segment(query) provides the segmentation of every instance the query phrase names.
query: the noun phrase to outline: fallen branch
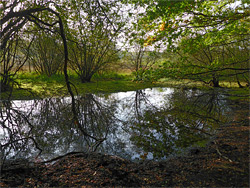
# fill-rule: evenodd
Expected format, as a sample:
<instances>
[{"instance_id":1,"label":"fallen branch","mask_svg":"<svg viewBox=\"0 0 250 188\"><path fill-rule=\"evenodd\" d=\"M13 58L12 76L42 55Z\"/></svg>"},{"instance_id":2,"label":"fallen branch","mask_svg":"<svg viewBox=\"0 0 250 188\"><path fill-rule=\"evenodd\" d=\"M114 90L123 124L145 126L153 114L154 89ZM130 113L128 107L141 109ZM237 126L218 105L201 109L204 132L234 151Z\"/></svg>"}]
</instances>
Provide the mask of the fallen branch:
<instances>
[{"instance_id":1,"label":"fallen branch","mask_svg":"<svg viewBox=\"0 0 250 188\"><path fill-rule=\"evenodd\" d=\"M61 159L70 155L81 154L85 156L86 155L87 157L87 154L83 152L71 152L67 153L67 154L56 157L47 161L40 162L42 163L42 164L54 162L55 161Z\"/></svg>"},{"instance_id":2,"label":"fallen branch","mask_svg":"<svg viewBox=\"0 0 250 188\"><path fill-rule=\"evenodd\" d=\"M218 154L223 158L229 161L230 162L234 162L232 160L227 157L223 155L222 154L219 150L218 146L218 142L217 141L213 141L216 147L217 148L215 148Z\"/></svg>"}]
</instances>

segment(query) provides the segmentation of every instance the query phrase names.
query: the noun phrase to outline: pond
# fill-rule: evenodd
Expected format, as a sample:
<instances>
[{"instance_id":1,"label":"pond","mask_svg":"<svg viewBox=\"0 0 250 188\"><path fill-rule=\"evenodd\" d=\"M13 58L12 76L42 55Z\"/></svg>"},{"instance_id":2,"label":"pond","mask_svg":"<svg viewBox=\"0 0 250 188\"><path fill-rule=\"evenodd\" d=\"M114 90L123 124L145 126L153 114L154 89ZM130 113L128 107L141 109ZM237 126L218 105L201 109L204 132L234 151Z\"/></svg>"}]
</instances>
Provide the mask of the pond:
<instances>
[{"instance_id":1,"label":"pond","mask_svg":"<svg viewBox=\"0 0 250 188\"><path fill-rule=\"evenodd\" d=\"M215 135L217 127L228 121L228 114L233 111L228 101L221 90L202 91L195 89L153 88L144 90L95 95L91 94L76 97L78 117L81 128L72 120L71 105L71 97L53 98L48 98L40 100L24 100L0 101L0 117L1 125L0 129L1 157L9 159L16 158L33 158L39 155L39 160L47 160L74 151L82 151L86 152L93 151L119 156L131 160L143 160L147 159L160 160L185 152L189 147L205 146L209 139ZM101 142L84 135L81 129L96 138L100 138Z\"/></svg>"}]
</instances>

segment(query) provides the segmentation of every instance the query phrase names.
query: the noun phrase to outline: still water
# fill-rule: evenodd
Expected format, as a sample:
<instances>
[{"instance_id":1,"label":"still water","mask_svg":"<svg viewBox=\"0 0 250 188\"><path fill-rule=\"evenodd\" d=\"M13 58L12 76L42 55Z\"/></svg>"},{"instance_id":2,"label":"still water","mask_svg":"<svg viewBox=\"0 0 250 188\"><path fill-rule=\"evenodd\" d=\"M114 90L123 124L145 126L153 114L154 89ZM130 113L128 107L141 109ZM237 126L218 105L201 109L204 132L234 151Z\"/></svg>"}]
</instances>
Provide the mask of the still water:
<instances>
[{"instance_id":1,"label":"still water","mask_svg":"<svg viewBox=\"0 0 250 188\"><path fill-rule=\"evenodd\" d=\"M153 88L144 90L95 95L91 94L76 97L78 117L80 124L80 128L72 121L71 104L71 100L69 97L59 98L48 98L40 100L24 100L0 101L0 126L1 158L33 158L39 155L40 160L46 160L74 151L95 151L119 156L131 160L151 159L156 160L166 159L167 157L181 153L190 147L199 146L204 146L207 142L215 133L218 126L224 123L228 120L228 115L232 110L224 96L220 90L203 91L197 90L188 90L168 88ZM84 135L81 131L81 129L85 130L88 134L98 139L104 140L103 143Z\"/></svg>"}]
</instances>

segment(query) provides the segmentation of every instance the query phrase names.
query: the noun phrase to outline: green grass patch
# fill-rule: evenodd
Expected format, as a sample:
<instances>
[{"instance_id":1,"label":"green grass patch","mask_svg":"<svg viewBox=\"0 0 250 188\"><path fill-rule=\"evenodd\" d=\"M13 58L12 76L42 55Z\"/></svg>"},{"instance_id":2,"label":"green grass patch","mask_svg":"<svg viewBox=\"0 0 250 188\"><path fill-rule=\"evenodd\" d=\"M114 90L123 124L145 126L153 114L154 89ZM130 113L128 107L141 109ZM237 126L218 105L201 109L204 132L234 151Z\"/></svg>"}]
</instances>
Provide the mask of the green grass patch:
<instances>
[{"instance_id":1,"label":"green grass patch","mask_svg":"<svg viewBox=\"0 0 250 188\"><path fill-rule=\"evenodd\" d=\"M126 74L108 73L96 74L93 78L92 82L88 83L82 83L76 74L72 72L69 72L69 78L77 90L73 89L75 93L81 95L87 93L108 93L130 91L138 90L147 88L158 87L177 87L190 88L207 89L211 88L201 82L193 82L189 80L180 80L162 79L157 82L152 83L150 82L138 82L132 81L133 79L132 75ZM11 99L29 99L69 95L66 87L64 75L63 74L59 74L49 77L45 75L40 75L36 73L20 73L16 76L16 80L21 87L14 87L12 94ZM236 91L232 90L232 94L231 98L237 98L237 96L245 95L249 94L249 88L241 89L237 89L237 84L232 85L232 83L222 82L227 87L234 86L235 90ZM1 99L8 99L10 92L1 93Z\"/></svg>"},{"instance_id":2,"label":"green grass patch","mask_svg":"<svg viewBox=\"0 0 250 188\"><path fill-rule=\"evenodd\" d=\"M164 79L160 79L159 82L160 82L166 87L171 87L184 88L188 88L193 89L191 88L202 89L209 89L210 87L204 83L202 82L187 80L188 79L184 80L175 80L167 78L162 78Z\"/></svg>"},{"instance_id":3,"label":"green grass patch","mask_svg":"<svg viewBox=\"0 0 250 188\"><path fill-rule=\"evenodd\" d=\"M66 87L64 75L60 74L49 77L45 75L41 75L34 73L21 73L17 75L16 80L21 87L14 87L11 99L29 99L50 97L61 96L69 95ZM73 73L69 73L70 82L75 86L76 90L72 87L75 94L79 94L81 95L87 93L108 93L125 91L129 91L143 89L153 87L159 87L163 86L162 83L140 82L133 82L131 76L127 75L112 74L108 74L96 75L90 83L83 83L79 80L77 75ZM1 99L7 99L10 94L9 92L1 93Z\"/></svg>"},{"instance_id":4,"label":"green grass patch","mask_svg":"<svg viewBox=\"0 0 250 188\"><path fill-rule=\"evenodd\" d=\"M203 88L205 89L209 87L213 87L200 81L194 81L186 79L182 80L175 80L168 78L163 78L158 81L165 83L163 84L175 87L177 86L180 87L186 87L193 88L191 87ZM227 88L239 88L239 86L237 82L227 81L220 81L219 83L220 87ZM247 88L246 85L248 84L245 82L241 82L241 84L242 86Z\"/></svg>"},{"instance_id":5,"label":"green grass patch","mask_svg":"<svg viewBox=\"0 0 250 188\"><path fill-rule=\"evenodd\" d=\"M93 80L130 80L131 75L125 74L119 74L115 72L101 72L103 73L98 73L93 76Z\"/></svg>"}]
</instances>

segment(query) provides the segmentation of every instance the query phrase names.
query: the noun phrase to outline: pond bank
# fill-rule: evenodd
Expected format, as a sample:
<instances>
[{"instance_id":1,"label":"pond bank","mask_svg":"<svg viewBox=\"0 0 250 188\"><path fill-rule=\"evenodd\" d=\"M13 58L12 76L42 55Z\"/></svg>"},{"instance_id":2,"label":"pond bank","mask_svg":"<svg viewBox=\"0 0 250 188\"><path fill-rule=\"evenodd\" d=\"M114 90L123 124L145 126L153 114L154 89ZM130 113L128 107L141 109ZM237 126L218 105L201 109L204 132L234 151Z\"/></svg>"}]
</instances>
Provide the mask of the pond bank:
<instances>
[{"instance_id":1,"label":"pond bank","mask_svg":"<svg viewBox=\"0 0 250 188\"><path fill-rule=\"evenodd\" d=\"M94 78L91 82L87 83L83 83L79 80L77 76L73 74L74 75L70 75L70 80L74 85L73 89L76 95L78 94L81 95L88 93L96 94L97 93L110 93L132 91L155 87L179 87L184 89L188 88L211 89L211 87L201 82L196 82L188 80L182 80L162 79L158 81L154 82L146 81L132 81L134 76L130 75L123 76L121 75L111 76L104 78ZM18 86L15 85L12 91L2 92L0 94L0 99L4 100L9 99L10 95L12 100L25 100L42 98L53 97L65 96L69 96L65 82L64 75L54 75L50 77L44 75L40 75L36 73L22 73L17 76L17 80ZM229 82L225 81L221 83L221 87L226 88L234 88L245 94L249 94L248 90L243 88L238 88L237 82ZM245 87L246 83L243 84Z\"/></svg>"},{"instance_id":2,"label":"pond bank","mask_svg":"<svg viewBox=\"0 0 250 188\"><path fill-rule=\"evenodd\" d=\"M248 107L242 108L240 107L249 105L248 101L243 101L232 104L237 110L241 111L242 117L236 116L232 122L221 126L215 139L208 144L205 148L197 148L190 151L189 155L174 158L161 162L146 161L138 164L118 157L98 154L93 154L89 155L81 153L69 155L59 159L53 164L44 164L37 162L28 168L20 167L8 170L2 172L0 186L7 187L32 187L36 186L49 187L97 186L111 186L140 187L145 186L162 187L160 186L169 187L175 186L186 187L249 187L249 114Z\"/></svg>"}]
</instances>

